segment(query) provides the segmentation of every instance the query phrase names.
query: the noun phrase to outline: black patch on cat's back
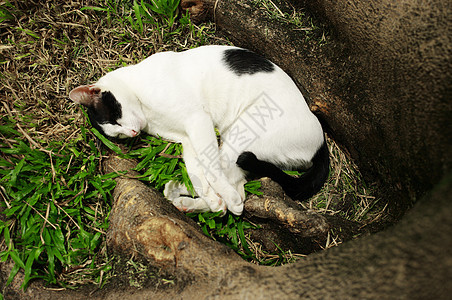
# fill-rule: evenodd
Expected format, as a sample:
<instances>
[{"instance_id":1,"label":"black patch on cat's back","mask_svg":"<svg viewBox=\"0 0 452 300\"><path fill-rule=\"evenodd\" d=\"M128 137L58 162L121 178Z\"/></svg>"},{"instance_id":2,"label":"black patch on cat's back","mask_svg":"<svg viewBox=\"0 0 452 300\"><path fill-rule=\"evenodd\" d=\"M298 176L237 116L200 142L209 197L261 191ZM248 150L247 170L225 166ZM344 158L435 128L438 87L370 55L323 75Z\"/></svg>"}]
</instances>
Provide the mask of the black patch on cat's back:
<instances>
[{"instance_id":1,"label":"black patch on cat's back","mask_svg":"<svg viewBox=\"0 0 452 300\"><path fill-rule=\"evenodd\" d=\"M273 72L275 68L274 64L265 58L255 53L245 49L229 49L225 50L223 60L229 69L239 76L245 74L252 75L259 72Z\"/></svg>"},{"instance_id":2,"label":"black patch on cat's back","mask_svg":"<svg viewBox=\"0 0 452 300\"><path fill-rule=\"evenodd\" d=\"M87 113L91 123L91 125L104 135L105 135L102 129L99 125L102 124L117 124L117 120L122 117L122 110L121 105L116 99L112 93L108 91L104 91L106 92L102 92L101 99L95 103L93 107L88 107Z\"/></svg>"}]
</instances>

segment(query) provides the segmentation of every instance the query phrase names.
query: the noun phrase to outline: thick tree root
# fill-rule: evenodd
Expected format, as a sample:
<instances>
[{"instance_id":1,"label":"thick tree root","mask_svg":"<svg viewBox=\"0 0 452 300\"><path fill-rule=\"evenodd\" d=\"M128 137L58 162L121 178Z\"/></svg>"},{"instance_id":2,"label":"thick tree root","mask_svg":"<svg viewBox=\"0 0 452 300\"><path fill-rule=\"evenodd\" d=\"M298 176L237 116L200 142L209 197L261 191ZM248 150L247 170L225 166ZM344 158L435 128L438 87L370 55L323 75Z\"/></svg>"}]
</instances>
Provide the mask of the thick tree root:
<instances>
[{"instance_id":1,"label":"thick tree root","mask_svg":"<svg viewBox=\"0 0 452 300\"><path fill-rule=\"evenodd\" d=\"M197 278L201 276L207 276L212 277L218 275L218 260L225 262L227 266L245 265L244 261L229 248L206 237L199 229L197 224L180 212L158 192L132 177L138 174L129 171L134 165L133 161L122 159L112 155L104 164L104 172L113 172L128 171L127 175L117 179L117 185L113 194L113 207L110 217L110 227L107 237L108 247L116 252L128 255L135 255L143 257L150 261L152 265L158 266L176 277L183 278ZM222 269L220 273L227 271Z\"/></svg>"},{"instance_id":2,"label":"thick tree root","mask_svg":"<svg viewBox=\"0 0 452 300\"><path fill-rule=\"evenodd\" d=\"M326 236L330 227L325 217L311 210L304 210L297 203L286 196L280 186L268 178L261 179L262 184L263 196L251 195L245 202L245 213L257 218L268 219L272 220L286 228L292 233L305 238L320 238Z\"/></svg>"}]
</instances>

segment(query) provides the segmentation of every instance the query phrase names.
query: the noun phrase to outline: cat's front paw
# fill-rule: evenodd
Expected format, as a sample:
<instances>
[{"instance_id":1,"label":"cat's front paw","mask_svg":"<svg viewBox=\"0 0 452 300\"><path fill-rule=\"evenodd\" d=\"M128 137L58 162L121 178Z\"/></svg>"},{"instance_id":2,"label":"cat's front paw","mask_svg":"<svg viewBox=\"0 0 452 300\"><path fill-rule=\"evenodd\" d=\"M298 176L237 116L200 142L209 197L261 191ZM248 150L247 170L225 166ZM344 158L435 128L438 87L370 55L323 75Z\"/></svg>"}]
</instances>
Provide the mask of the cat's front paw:
<instances>
[{"instance_id":1,"label":"cat's front paw","mask_svg":"<svg viewBox=\"0 0 452 300\"><path fill-rule=\"evenodd\" d=\"M166 199L172 202L180 211L187 212L203 212L210 211L215 212L222 211L226 214L227 207L226 203L219 194L215 194L213 190L209 186L207 189L207 193L199 197L191 197L191 194L183 183L181 183L174 181L169 181L165 186L163 193Z\"/></svg>"},{"instance_id":2,"label":"cat's front paw","mask_svg":"<svg viewBox=\"0 0 452 300\"><path fill-rule=\"evenodd\" d=\"M231 206L228 207L228 210L232 212L234 214L238 216L240 216L242 214L244 206L243 203L242 204Z\"/></svg>"},{"instance_id":3,"label":"cat's front paw","mask_svg":"<svg viewBox=\"0 0 452 300\"><path fill-rule=\"evenodd\" d=\"M213 212L217 212L222 211L223 213L222 215L226 214L227 210L227 206L226 203L219 194L215 194L214 195L213 190L209 189L209 194L203 197L210 209L209 210Z\"/></svg>"},{"instance_id":4,"label":"cat's front paw","mask_svg":"<svg viewBox=\"0 0 452 300\"><path fill-rule=\"evenodd\" d=\"M190 192L188 190L185 185L185 184L177 182L172 180L165 184L165 187L163 193L166 199L172 201L178 198L182 195L187 196L191 196Z\"/></svg>"},{"instance_id":5,"label":"cat's front paw","mask_svg":"<svg viewBox=\"0 0 452 300\"><path fill-rule=\"evenodd\" d=\"M195 212L197 213L211 211L221 211L225 212L226 211L226 207L220 207L222 206L212 208L211 206L207 204L208 203L201 198L183 197L178 197L178 198L171 200L171 201L176 208L183 212Z\"/></svg>"}]
</instances>

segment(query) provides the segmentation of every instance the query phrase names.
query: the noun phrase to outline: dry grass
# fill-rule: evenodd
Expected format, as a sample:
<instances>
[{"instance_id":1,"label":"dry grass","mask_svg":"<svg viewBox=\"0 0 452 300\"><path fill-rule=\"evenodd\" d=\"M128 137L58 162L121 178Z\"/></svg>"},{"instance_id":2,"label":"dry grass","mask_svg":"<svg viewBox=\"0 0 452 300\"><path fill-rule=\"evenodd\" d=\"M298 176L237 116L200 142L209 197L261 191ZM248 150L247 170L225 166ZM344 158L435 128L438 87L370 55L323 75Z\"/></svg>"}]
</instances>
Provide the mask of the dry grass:
<instances>
[{"instance_id":1,"label":"dry grass","mask_svg":"<svg viewBox=\"0 0 452 300\"><path fill-rule=\"evenodd\" d=\"M7 18L0 23L0 101L0 126L7 115L17 123L17 128L36 149L45 149L51 140L67 141L78 138L81 126L85 121L78 107L67 99L68 92L77 85L91 83L110 70L122 65L134 63L156 52L171 50L181 50L205 44L228 44L226 40L214 34L214 25L209 23L198 27L190 24L172 28L157 25L159 17L155 16L155 24L145 24L141 35L127 19L134 18L131 10L125 8L125 1L116 8L112 6L116 1L34 1L13 1L10 7L4 0L0 5ZM372 189L365 186L357 168L330 138L329 145L332 161L331 177L322 192L305 204L306 207L333 214L341 214L352 220L366 222L376 219L380 212L369 213L376 201L372 194ZM73 284L87 283L80 274L85 271L81 268L68 271L64 276L71 276ZM108 11L100 11L80 8L93 7L109 7ZM326 249L339 243L332 237L325 246ZM253 245L257 257L264 255L259 249L259 245ZM292 261L297 254L286 253L288 261ZM0 136L6 144L15 142Z\"/></svg>"},{"instance_id":2,"label":"dry grass","mask_svg":"<svg viewBox=\"0 0 452 300\"><path fill-rule=\"evenodd\" d=\"M341 150L335 141L327 136L327 141L330 153L330 161L331 165L329 178L322 190L307 203L303 204L306 208L319 210L319 212L333 214L340 214L347 219L359 222L367 222L381 214L381 211L369 213L378 201L373 195L374 191L372 187L368 187L362 178L358 168L343 150Z\"/></svg>"},{"instance_id":3,"label":"dry grass","mask_svg":"<svg viewBox=\"0 0 452 300\"><path fill-rule=\"evenodd\" d=\"M150 24L145 24L145 34L139 35L127 22L126 17L132 14L125 11L124 7L119 7L116 13L111 12L111 17L105 12L79 9L88 6L102 6L114 1L77 1L73 2L61 1L27 1L27 3L17 3L15 8L11 8L13 19L0 22L0 35L2 43L0 47L0 66L2 74L0 78L0 93L2 101L0 113L12 116L23 126L34 140L45 143L48 139L65 139L74 138L78 131L78 127L83 121L79 109L68 100L67 96L70 89L80 84L91 83L110 70L122 65L134 63L156 52L170 50L182 50L203 43L226 42L212 35L213 25L208 23L202 28L196 27L168 35L169 29L158 28Z\"/></svg>"}]
</instances>

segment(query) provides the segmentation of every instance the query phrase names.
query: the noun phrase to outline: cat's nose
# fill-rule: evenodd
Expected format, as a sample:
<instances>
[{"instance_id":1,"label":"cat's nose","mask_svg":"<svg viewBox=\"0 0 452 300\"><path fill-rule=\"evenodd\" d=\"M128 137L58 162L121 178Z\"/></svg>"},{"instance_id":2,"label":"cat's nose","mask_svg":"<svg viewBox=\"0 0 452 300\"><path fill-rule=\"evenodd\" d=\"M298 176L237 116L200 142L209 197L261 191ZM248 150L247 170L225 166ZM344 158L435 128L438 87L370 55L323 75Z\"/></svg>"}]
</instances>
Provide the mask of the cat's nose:
<instances>
[{"instance_id":1,"label":"cat's nose","mask_svg":"<svg viewBox=\"0 0 452 300\"><path fill-rule=\"evenodd\" d=\"M131 130L132 137L134 137L138 135L138 132L134 130Z\"/></svg>"}]
</instances>

